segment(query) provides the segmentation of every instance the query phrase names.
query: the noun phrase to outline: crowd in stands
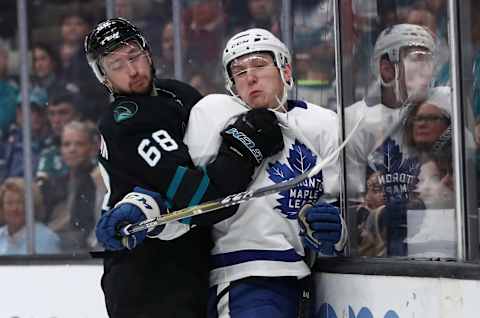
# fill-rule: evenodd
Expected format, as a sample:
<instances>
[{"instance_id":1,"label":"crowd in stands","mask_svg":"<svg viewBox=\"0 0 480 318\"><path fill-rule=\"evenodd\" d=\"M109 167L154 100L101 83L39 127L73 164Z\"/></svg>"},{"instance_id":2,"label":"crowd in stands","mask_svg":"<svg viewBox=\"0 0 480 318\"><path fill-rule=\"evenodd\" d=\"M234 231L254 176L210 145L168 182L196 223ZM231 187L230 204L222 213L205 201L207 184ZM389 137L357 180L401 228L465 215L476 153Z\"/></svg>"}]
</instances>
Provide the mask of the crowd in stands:
<instances>
[{"instance_id":1,"label":"crowd in stands","mask_svg":"<svg viewBox=\"0 0 480 318\"><path fill-rule=\"evenodd\" d=\"M95 245L92 231L100 210L104 189L95 160L99 145L95 125L101 111L108 103L104 89L97 81L87 64L83 51L83 39L93 24L105 17L86 5L73 10L64 8L55 25L47 18L37 18L35 28L44 26L51 36L31 36L31 89L29 95L31 114L32 152L35 180L34 184L37 253L86 252ZM447 32L446 0L404 0L390 1L350 0L342 2L342 64L352 72L345 81L344 94L346 109L369 94L376 79L372 67L373 49L380 32L391 26L404 23L420 25L428 29L435 40L436 46L432 86L446 87L450 85L450 62ZM221 65L222 48L229 37L238 31L253 27L265 28L282 38L281 1L269 0L230 1L226 0L182 1L182 29L180 43L182 48L183 78L203 94L224 92ZM0 237L0 254L26 254L24 208L22 111L19 92L18 71L12 70L12 59L18 59L14 52L13 32L0 28L0 35L0 80ZM453 209L455 203L451 143L451 95L444 90L419 102L405 118L403 129L405 143L419 159L418 173L409 194L408 209ZM337 112L333 6L334 0L292 1L292 44L296 96ZM383 181L385 171L370 168L361 182L364 186L354 205L357 223L355 239L358 254L368 256L392 256L388 242L390 237L387 190ZM175 78L175 31L173 26L171 1L116 0L115 15L129 19L142 28L151 41L157 77ZM480 20L472 19L472 44L477 54L473 64L472 111L476 122L480 123ZM480 124L471 137L480 145Z\"/></svg>"}]
</instances>

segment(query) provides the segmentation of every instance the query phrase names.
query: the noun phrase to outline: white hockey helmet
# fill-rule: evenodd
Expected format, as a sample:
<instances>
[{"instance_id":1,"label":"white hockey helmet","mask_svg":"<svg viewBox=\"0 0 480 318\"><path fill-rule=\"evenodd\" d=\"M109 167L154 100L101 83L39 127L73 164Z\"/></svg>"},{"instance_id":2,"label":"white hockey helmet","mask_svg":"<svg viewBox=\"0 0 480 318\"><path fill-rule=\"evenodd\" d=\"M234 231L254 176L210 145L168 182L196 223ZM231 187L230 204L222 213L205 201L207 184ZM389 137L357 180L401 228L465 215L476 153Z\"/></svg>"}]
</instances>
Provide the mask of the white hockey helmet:
<instances>
[{"instance_id":1,"label":"white hockey helmet","mask_svg":"<svg viewBox=\"0 0 480 318\"><path fill-rule=\"evenodd\" d=\"M374 51L374 56L373 56L375 68L377 69L380 58L385 54L387 54L391 62L396 63L400 62L400 49L404 47L410 47L415 46L427 48L431 53L435 53L435 41L430 31L426 28L422 26L413 24L398 24L387 28L381 32L375 44Z\"/></svg>"},{"instance_id":2,"label":"white hockey helmet","mask_svg":"<svg viewBox=\"0 0 480 318\"><path fill-rule=\"evenodd\" d=\"M254 28L238 33L228 40L224 50L222 59L227 90L234 96L233 89L234 84L231 78L229 68L231 62L237 58L244 55L256 52L268 52L272 53L275 65L280 69L291 63L291 55L286 45L282 42L270 32L264 29L258 28ZM282 79L287 86L291 87L291 83L286 83L282 73L281 72Z\"/></svg>"}]
</instances>

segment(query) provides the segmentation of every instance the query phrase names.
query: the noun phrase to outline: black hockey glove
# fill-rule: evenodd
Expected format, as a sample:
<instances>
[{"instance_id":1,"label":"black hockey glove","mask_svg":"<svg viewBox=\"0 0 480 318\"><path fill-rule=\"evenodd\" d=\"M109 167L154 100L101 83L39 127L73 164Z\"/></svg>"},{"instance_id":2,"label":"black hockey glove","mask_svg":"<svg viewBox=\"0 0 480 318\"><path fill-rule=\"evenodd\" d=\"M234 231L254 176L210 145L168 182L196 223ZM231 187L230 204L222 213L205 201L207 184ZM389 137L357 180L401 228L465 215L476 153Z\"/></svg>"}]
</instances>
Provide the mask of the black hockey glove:
<instances>
[{"instance_id":1,"label":"black hockey glove","mask_svg":"<svg viewBox=\"0 0 480 318\"><path fill-rule=\"evenodd\" d=\"M253 109L245 113L241 114L239 118L232 124L227 127L221 134L223 138L223 142L220 148L220 152L230 151L243 158L248 160L255 166L259 166L265 158L277 153L284 148L282 132L278 124L278 120L273 111L266 109Z\"/></svg>"}]
</instances>

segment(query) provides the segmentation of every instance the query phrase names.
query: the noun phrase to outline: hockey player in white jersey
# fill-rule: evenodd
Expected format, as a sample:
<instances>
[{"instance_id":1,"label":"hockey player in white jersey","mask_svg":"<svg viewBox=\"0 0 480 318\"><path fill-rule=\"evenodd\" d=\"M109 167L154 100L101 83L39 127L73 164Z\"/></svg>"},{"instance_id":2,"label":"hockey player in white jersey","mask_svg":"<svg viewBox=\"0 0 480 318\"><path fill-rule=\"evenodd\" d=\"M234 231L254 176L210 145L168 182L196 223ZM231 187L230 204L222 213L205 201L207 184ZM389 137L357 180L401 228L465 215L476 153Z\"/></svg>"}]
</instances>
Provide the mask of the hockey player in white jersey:
<instances>
[{"instance_id":1,"label":"hockey player in white jersey","mask_svg":"<svg viewBox=\"0 0 480 318\"><path fill-rule=\"evenodd\" d=\"M287 191L242 203L235 215L215 225L213 231L214 242L210 278L209 317L229 317L233 318L256 317L296 317L301 290L301 279L310 274L310 269L303 259L305 253L304 246L329 255L342 251L346 240L346 230L338 208L318 200L325 194L336 195L338 191L338 162L334 161L323 169L318 175ZM284 44L268 31L261 29L250 29L233 36L227 43L222 56L227 90L231 95L215 94L204 97L192 109L185 139L195 165L202 166L213 160L221 141L220 131L231 134L244 141L249 142L228 126L241 114L252 108L268 108L274 111L281 124L285 147L281 152L265 160L257 169L250 190L284 181L301 174L337 149L337 119L334 112L305 101L287 99L287 94L293 83L290 52Z\"/></svg>"},{"instance_id":2,"label":"hockey player in white jersey","mask_svg":"<svg viewBox=\"0 0 480 318\"><path fill-rule=\"evenodd\" d=\"M376 173L378 181L384 192L386 210L384 223L387 227L387 255L407 255L406 246L404 242L406 231L405 212L407 208L418 208L422 206L415 194L415 190L420 170L420 163L414 152L405 144L405 121L413 106L422 102L436 89L446 88L430 88L435 68L435 42L430 32L422 26L410 24L398 24L383 30L376 41L372 65L376 80L365 98L346 108L345 115L347 133L362 116L363 120L347 147L347 158L346 162L348 194L350 199L358 199L365 191L366 180L370 174Z\"/></svg>"}]
</instances>

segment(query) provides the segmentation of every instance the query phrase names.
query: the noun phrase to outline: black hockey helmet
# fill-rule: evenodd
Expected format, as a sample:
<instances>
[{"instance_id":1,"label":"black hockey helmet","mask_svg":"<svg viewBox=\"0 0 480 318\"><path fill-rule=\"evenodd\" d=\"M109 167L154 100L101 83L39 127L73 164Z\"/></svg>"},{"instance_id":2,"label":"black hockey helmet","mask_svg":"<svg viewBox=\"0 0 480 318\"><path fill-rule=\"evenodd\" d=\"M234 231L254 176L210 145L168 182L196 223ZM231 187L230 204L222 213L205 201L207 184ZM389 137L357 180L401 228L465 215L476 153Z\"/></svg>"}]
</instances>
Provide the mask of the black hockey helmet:
<instances>
[{"instance_id":1,"label":"black hockey helmet","mask_svg":"<svg viewBox=\"0 0 480 318\"><path fill-rule=\"evenodd\" d=\"M87 60L90 66L94 72L97 78L101 83L105 83L105 75L100 66L99 65L99 58L108 54L126 42L132 40L137 41L141 48L149 52L150 52L150 48L144 36L143 32L130 22L123 18L111 18L98 24L86 37L84 43Z\"/></svg>"}]
</instances>

